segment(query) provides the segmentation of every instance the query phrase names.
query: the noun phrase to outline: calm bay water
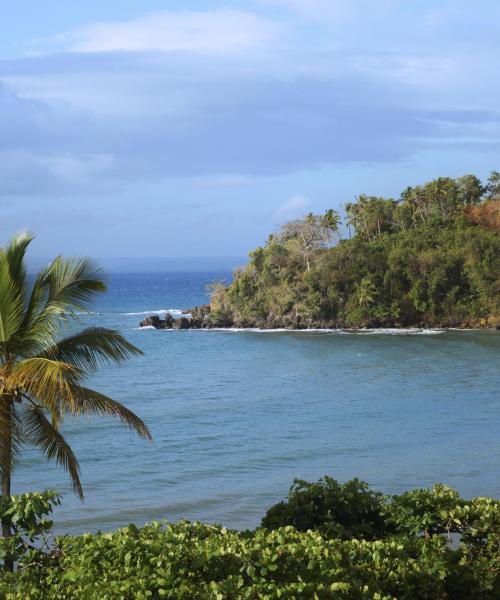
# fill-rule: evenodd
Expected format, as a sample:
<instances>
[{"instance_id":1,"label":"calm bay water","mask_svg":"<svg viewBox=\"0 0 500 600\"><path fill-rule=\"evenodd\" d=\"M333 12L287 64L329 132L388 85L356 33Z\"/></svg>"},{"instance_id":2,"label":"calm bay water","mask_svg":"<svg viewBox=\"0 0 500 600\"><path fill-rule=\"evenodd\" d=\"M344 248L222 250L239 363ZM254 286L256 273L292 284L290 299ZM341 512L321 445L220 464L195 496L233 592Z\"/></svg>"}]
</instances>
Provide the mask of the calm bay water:
<instances>
[{"instance_id":1,"label":"calm bay water","mask_svg":"<svg viewBox=\"0 0 500 600\"><path fill-rule=\"evenodd\" d=\"M14 488L17 492L52 487L63 493L63 504L55 513L57 531L81 532L115 528L133 522L140 524L153 519L194 519L243 528L256 526L268 507L284 497L294 477L313 480L325 474L343 480L358 476L388 494L440 481L456 486L463 495L500 495L500 332L354 333L329 332L177 331L138 330L138 322L154 311L185 308L206 301L205 284L216 279L229 279L229 273L171 274L123 274L111 276L109 291L96 302L95 314L82 317L83 324L118 328L146 353L121 367L106 369L93 378L91 385L126 404L147 422L154 436L153 444L139 439L116 421L91 419L65 422L64 432L80 460L86 496L84 505L72 494L65 475L29 449L15 474Z\"/></svg>"}]
</instances>

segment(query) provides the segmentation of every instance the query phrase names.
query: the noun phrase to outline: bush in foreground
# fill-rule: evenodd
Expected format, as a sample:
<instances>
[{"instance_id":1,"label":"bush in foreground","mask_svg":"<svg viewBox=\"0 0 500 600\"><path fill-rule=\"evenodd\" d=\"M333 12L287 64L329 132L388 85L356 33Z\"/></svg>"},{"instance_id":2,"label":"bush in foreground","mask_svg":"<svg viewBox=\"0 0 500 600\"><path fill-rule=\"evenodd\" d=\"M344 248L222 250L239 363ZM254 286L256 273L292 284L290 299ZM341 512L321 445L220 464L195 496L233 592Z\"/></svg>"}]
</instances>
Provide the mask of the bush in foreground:
<instances>
[{"instance_id":1,"label":"bush in foreground","mask_svg":"<svg viewBox=\"0 0 500 600\"><path fill-rule=\"evenodd\" d=\"M3 588L9 598L59 600L68 599L103 600L119 598L223 599L230 598L333 598L446 598L447 551L444 541L437 537L432 540L349 541L329 540L316 531L298 532L290 526L273 531L261 530L249 535L215 526L184 522L174 525L152 524L140 529L130 526L111 534L88 535L58 539L58 554L41 567L32 566L20 570L15 580L7 581Z\"/></svg>"},{"instance_id":2,"label":"bush in foreground","mask_svg":"<svg viewBox=\"0 0 500 600\"><path fill-rule=\"evenodd\" d=\"M450 487L437 485L429 490L414 490L399 496L383 497L356 480L342 484L326 478L315 484L302 483L292 488L288 501L277 506L298 505L302 499L293 496L306 493L312 505L319 500L320 512L314 518L313 528L301 532L290 525L244 532L229 530L219 526L185 522L176 524L154 523L141 528L131 525L115 532L58 537L50 553L29 551L15 574L5 573L0 581L0 598L29 600L196 599L203 600L291 598L373 600L497 600L500 596L500 501L489 498L462 499ZM337 528L335 511L325 511L325 485L330 488L333 504L343 500L366 507L376 508L380 539L362 539L361 530L353 516L350 527ZM352 506L349 514L365 517L367 512ZM365 532L372 538L375 529L371 525ZM355 531L361 539L349 539ZM355 490L349 500L346 495L348 490ZM271 511L278 518L278 509Z\"/></svg>"},{"instance_id":3,"label":"bush in foreground","mask_svg":"<svg viewBox=\"0 0 500 600\"><path fill-rule=\"evenodd\" d=\"M322 531L329 538L349 539L358 538L371 540L387 536L392 530L384 516L385 496L379 492L371 490L366 483L355 479L342 484L330 477L326 476L317 482L311 483L301 480L295 480L290 490L288 498L270 508L262 521L262 527L270 529L291 525L301 532L311 529Z\"/></svg>"}]
</instances>

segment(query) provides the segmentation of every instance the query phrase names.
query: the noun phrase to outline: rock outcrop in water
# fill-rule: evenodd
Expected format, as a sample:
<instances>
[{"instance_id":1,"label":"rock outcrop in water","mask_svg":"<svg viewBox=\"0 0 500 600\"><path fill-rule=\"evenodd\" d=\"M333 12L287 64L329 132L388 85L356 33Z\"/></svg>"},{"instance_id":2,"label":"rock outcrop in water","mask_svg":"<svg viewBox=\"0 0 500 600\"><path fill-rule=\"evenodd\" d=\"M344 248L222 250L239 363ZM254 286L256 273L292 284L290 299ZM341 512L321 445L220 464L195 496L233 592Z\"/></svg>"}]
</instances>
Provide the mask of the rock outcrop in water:
<instances>
[{"instance_id":1,"label":"rock outcrop in water","mask_svg":"<svg viewBox=\"0 0 500 600\"><path fill-rule=\"evenodd\" d=\"M218 323L215 323L210 320L210 305L206 304L193 307L194 308L183 310L183 317L175 318L168 312L163 320L157 315L150 315L139 324L140 327L153 327L156 329L176 329L205 328L222 326ZM231 324L227 326L233 326Z\"/></svg>"},{"instance_id":2,"label":"rock outcrop in water","mask_svg":"<svg viewBox=\"0 0 500 600\"><path fill-rule=\"evenodd\" d=\"M345 323L338 320L322 320L306 319L294 314L278 315L270 314L264 319L240 319L234 320L228 316L214 315L209 304L196 306L183 311L184 316L175 319L171 314L167 313L164 320L156 315L149 316L140 323L140 327L153 327L157 329L192 329L225 328L245 328L301 330L310 329L328 329L345 328Z\"/></svg>"},{"instance_id":3,"label":"rock outcrop in water","mask_svg":"<svg viewBox=\"0 0 500 600\"><path fill-rule=\"evenodd\" d=\"M158 315L150 315L138 325L141 327L153 327L157 329L169 329L173 328L174 323L175 319L170 313L166 313L165 318L161 319Z\"/></svg>"},{"instance_id":4,"label":"rock outcrop in water","mask_svg":"<svg viewBox=\"0 0 500 600\"><path fill-rule=\"evenodd\" d=\"M177 319L174 319L172 326L173 329L189 329L191 326L191 320L185 317L181 317Z\"/></svg>"},{"instance_id":5,"label":"rock outcrop in water","mask_svg":"<svg viewBox=\"0 0 500 600\"><path fill-rule=\"evenodd\" d=\"M147 317L147 318L140 322L140 327L153 327L159 329L164 328L165 326L164 321L157 315L152 315Z\"/></svg>"}]
</instances>

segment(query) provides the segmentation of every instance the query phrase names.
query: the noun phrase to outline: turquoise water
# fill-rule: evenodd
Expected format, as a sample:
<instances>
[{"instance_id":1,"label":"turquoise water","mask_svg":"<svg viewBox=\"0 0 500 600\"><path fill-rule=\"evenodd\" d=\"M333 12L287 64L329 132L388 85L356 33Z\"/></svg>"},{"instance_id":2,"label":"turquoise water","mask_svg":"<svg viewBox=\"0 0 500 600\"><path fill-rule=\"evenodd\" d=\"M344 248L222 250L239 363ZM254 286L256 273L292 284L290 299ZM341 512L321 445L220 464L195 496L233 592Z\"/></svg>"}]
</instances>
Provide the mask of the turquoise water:
<instances>
[{"instance_id":1,"label":"turquoise water","mask_svg":"<svg viewBox=\"0 0 500 600\"><path fill-rule=\"evenodd\" d=\"M357 476L389 494L442 481L457 487L464 496L489 495L500 497L500 333L494 332L354 333L326 332L161 331L137 328L138 322L153 311L185 308L206 300L205 284L215 279L229 279L229 273L112 275L109 292L96 303L95 314L82 318L84 323L118 328L146 353L123 366L100 372L90 383L125 404L146 420L154 436L153 444L139 439L117 422L92 420L66 421L63 430L80 460L86 496L84 505L72 494L65 475L29 449L15 475L15 491L56 488L65 496L56 516L57 530L75 532L114 528L132 522L140 524L153 519L196 519L243 528L256 526L266 509L285 495L294 477L313 480L325 474L343 480Z\"/></svg>"}]
</instances>

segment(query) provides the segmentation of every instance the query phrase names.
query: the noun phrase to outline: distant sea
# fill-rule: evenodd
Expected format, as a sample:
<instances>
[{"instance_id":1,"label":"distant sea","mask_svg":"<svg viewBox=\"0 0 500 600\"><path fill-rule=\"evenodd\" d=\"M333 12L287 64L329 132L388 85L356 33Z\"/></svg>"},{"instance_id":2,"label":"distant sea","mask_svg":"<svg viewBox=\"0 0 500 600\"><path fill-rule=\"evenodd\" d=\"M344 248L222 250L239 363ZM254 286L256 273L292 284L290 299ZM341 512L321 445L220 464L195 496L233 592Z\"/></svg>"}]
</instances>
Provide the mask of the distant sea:
<instances>
[{"instance_id":1,"label":"distant sea","mask_svg":"<svg viewBox=\"0 0 500 600\"><path fill-rule=\"evenodd\" d=\"M15 492L55 487L64 497L54 516L57 532L97 531L158 519L187 519L221 523L232 528L256 527L267 508L284 497L295 476L312 481L327 473L340 480L358 477L388 494L440 481L455 486L464 496L491 495L500 499L500 332L462 331L377 330L356 333L334 332L275 332L206 330L180 331L140 330L137 325L146 315L184 309L207 301L206 284L216 280L231 280L229 271L212 272L111 274L108 292L97 300L93 314L82 316L82 324L117 328L146 353L121 367L102 370L89 384L127 405L146 421L155 437L152 443L138 439L117 421L90 419L64 422L64 432L80 460L86 497L83 504L73 495L65 474L28 449L14 476Z\"/></svg>"}]
</instances>

